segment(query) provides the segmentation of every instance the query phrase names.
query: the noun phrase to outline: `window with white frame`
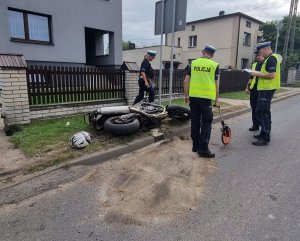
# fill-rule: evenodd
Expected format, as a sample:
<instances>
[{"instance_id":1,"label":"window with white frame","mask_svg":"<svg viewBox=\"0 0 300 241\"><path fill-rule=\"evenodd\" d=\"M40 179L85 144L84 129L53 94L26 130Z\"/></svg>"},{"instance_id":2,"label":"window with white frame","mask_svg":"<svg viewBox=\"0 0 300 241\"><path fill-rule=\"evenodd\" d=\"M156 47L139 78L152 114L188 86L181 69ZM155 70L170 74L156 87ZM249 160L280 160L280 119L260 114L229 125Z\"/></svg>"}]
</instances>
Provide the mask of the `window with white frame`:
<instances>
[{"instance_id":1,"label":"window with white frame","mask_svg":"<svg viewBox=\"0 0 300 241\"><path fill-rule=\"evenodd\" d=\"M197 45L197 36L195 35L193 36L189 36L189 46L187 47L196 47Z\"/></svg>"},{"instance_id":2,"label":"window with white frame","mask_svg":"<svg viewBox=\"0 0 300 241\"><path fill-rule=\"evenodd\" d=\"M251 34L246 32L244 32L243 45L250 46L251 44Z\"/></svg>"},{"instance_id":3,"label":"window with white frame","mask_svg":"<svg viewBox=\"0 0 300 241\"><path fill-rule=\"evenodd\" d=\"M38 13L35 13L27 11L9 8L8 9L9 25L11 40L28 42L43 43L52 43L51 28L51 16Z\"/></svg>"},{"instance_id":4,"label":"window with white frame","mask_svg":"<svg viewBox=\"0 0 300 241\"><path fill-rule=\"evenodd\" d=\"M246 21L246 27L252 28L251 27L251 22L250 21Z\"/></svg>"}]
</instances>

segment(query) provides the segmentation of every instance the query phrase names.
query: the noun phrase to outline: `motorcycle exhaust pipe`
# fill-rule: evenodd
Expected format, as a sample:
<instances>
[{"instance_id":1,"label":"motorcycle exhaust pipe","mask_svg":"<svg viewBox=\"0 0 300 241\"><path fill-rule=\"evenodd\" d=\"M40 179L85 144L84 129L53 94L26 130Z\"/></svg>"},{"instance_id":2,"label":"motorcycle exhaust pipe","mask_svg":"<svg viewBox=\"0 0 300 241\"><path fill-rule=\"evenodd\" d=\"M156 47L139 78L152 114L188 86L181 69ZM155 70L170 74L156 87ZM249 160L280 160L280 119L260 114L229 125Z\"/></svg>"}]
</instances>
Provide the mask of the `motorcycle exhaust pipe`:
<instances>
[{"instance_id":1,"label":"motorcycle exhaust pipe","mask_svg":"<svg viewBox=\"0 0 300 241\"><path fill-rule=\"evenodd\" d=\"M130 113L130 107L128 106L115 106L111 107L103 107L97 110L97 113L103 115L112 115L125 114Z\"/></svg>"}]
</instances>

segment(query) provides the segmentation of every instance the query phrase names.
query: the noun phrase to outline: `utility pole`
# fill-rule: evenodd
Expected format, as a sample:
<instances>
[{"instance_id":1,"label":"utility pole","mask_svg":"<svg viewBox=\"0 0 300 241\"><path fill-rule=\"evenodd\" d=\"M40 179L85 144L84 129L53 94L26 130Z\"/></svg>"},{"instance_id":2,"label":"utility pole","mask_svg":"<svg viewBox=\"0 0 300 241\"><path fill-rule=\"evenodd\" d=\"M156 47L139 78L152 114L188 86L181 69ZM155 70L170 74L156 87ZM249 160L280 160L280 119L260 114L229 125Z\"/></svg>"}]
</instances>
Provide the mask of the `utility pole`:
<instances>
[{"instance_id":1,"label":"utility pole","mask_svg":"<svg viewBox=\"0 0 300 241\"><path fill-rule=\"evenodd\" d=\"M288 20L288 24L287 28L286 33L284 44L283 53L283 57L282 66L281 64L282 71L284 71L286 62L288 46L289 42L291 27L293 11L295 2L295 0L291 0L290 10Z\"/></svg>"},{"instance_id":2,"label":"utility pole","mask_svg":"<svg viewBox=\"0 0 300 241\"><path fill-rule=\"evenodd\" d=\"M276 28L277 32L276 37L275 52L276 53L277 53L278 45L278 41L280 34L281 28L282 30L283 25L282 21L276 21Z\"/></svg>"},{"instance_id":3,"label":"utility pole","mask_svg":"<svg viewBox=\"0 0 300 241\"><path fill-rule=\"evenodd\" d=\"M293 54L294 49L294 45L295 33L296 28L297 12L298 0L293 0L295 1L294 6L293 19L292 26L292 30L290 44L290 48L291 52L289 53Z\"/></svg>"}]
</instances>

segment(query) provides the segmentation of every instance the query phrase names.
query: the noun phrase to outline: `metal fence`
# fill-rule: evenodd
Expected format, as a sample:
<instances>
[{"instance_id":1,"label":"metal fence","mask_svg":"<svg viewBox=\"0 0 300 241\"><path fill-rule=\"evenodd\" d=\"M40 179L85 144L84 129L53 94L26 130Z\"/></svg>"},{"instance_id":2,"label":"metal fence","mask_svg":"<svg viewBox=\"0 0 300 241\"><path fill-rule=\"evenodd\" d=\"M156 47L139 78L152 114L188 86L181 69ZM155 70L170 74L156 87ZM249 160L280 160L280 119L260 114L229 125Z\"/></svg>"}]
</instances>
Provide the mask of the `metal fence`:
<instances>
[{"instance_id":1,"label":"metal fence","mask_svg":"<svg viewBox=\"0 0 300 241\"><path fill-rule=\"evenodd\" d=\"M184 70L174 70L173 74L172 89L172 93L178 94L179 93L183 93L183 81L185 74ZM162 95L169 94L170 82L170 71L168 70L163 70L162 73L162 89L161 91ZM154 73L154 79L156 86L155 91L155 95L158 95L159 93L159 70L155 70Z\"/></svg>"},{"instance_id":2,"label":"metal fence","mask_svg":"<svg viewBox=\"0 0 300 241\"><path fill-rule=\"evenodd\" d=\"M71 67L31 66L26 70L29 100L30 106L39 105L43 105L60 104L73 102L94 101L116 99L125 99L125 72L120 69L109 68L105 69L95 68Z\"/></svg>"}]
</instances>

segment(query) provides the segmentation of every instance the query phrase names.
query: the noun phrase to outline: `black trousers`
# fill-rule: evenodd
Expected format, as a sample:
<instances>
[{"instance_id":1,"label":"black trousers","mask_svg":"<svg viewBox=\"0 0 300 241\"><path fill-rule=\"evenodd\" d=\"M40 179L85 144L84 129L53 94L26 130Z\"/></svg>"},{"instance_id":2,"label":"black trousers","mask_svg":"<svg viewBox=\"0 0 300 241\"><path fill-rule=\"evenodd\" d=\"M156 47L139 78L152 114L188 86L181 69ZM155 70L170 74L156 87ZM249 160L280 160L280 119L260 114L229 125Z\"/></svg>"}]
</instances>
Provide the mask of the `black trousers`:
<instances>
[{"instance_id":1,"label":"black trousers","mask_svg":"<svg viewBox=\"0 0 300 241\"><path fill-rule=\"evenodd\" d=\"M139 87L139 94L137 95L133 104L135 104L139 102L144 99L144 92L147 91L145 92L149 93L149 102L153 102L155 97L154 90L154 88L152 86L148 87L145 86L145 83L143 79L141 78L140 77L138 81Z\"/></svg>"},{"instance_id":2,"label":"black trousers","mask_svg":"<svg viewBox=\"0 0 300 241\"><path fill-rule=\"evenodd\" d=\"M198 98L192 97L190 97L191 123L191 136L193 143L193 147L197 148L199 150L208 150L208 146L210 139L212 124L213 119L212 106L211 100L207 99Z\"/></svg>"},{"instance_id":3,"label":"black trousers","mask_svg":"<svg viewBox=\"0 0 300 241\"><path fill-rule=\"evenodd\" d=\"M258 93L257 89L250 89L250 104L252 111L252 119L253 127L259 127L259 122L256 115L257 102L258 98Z\"/></svg>"},{"instance_id":4,"label":"black trousers","mask_svg":"<svg viewBox=\"0 0 300 241\"><path fill-rule=\"evenodd\" d=\"M265 140L266 141L270 141L271 123L271 101L273 97L275 90L259 90L258 93L258 98L256 111L256 115L259 122L260 127L261 125L261 130L260 134L261 138Z\"/></svg>"}]
</instances>

